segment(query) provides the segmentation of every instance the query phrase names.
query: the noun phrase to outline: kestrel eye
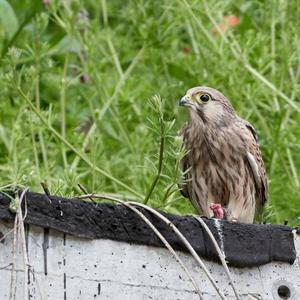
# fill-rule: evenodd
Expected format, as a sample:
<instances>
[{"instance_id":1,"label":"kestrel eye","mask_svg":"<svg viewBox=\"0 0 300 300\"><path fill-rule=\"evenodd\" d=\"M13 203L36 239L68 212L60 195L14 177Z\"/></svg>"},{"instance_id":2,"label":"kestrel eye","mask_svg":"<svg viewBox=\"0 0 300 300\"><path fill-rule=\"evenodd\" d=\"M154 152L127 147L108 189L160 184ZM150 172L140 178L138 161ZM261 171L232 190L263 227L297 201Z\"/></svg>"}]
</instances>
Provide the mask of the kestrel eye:
<instances>
[{"instance_id":1,"label":"kestrel eye","mask_svg":"<svg viewBox=\"0 0 300 300\"><path fill-rule=\"evenodd\" d=\"M203 94L203 96L202 94L200 98L202 102L208 102L211 98L208 94Z\"/></svg>"}]
</instances>

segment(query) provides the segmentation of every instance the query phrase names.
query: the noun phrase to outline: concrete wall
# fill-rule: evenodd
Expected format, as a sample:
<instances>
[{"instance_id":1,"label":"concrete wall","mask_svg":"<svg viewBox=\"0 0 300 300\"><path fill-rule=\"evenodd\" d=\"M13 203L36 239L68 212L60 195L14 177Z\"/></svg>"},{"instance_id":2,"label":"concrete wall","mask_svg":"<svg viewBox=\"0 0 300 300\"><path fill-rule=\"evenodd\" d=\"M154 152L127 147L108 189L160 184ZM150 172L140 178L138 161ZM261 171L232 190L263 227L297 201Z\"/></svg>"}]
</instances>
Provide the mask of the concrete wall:
<instances>
[{"instance_id":1,"label":"concrete wall","mask_svg":"<svg viewBox=\"0 0 300 300\"><path fill-rule=\"evenodd\" d=\"M194 288L184 272L166 249L134 245L108 240L85 240L42 228L30 226L27 230L26 244L27 243L30 267L28 282L28 290L24 290L24 271L22 248L20 244L17 259L16 275L17 279L16 290L16 299L49 299L53 300L68 299L131 299L199 299L198 295L194 292ZM289 299L300 300L300 240L299 236L295 240L298 253L297 259L293 265L278 263L273 263L249 269L240 269L230 268L235 284L242 299L281 299L278 295L278 286L287 286L290 292ZM10 291L11 271L13 259L13 233L6 237L4 242L0 243L0 299L9 299ZM202 271L190 255L178 253L198 283L205 299L219 299L218 295ZM236 299L222 266L212 262L204 261L216 280L219 286L228 299ZM0 223L0 232L6 233L12 228L9 224Z\"/></svg>"}]
</instances>

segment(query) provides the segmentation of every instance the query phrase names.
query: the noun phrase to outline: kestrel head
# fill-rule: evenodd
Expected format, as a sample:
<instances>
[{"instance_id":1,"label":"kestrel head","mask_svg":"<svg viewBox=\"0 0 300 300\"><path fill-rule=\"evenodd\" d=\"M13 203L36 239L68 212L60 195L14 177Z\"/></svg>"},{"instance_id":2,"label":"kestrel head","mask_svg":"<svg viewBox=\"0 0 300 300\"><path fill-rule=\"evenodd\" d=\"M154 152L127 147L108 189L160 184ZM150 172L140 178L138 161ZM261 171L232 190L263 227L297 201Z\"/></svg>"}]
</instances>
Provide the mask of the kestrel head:
<instances>
[{"instance_id":1,"label":"kestrel head","mask_svg":"<svg viewBox=\"0 0 300 300\"><path fill-rule=\"evenodd\" d=\"M187 107L189 110L190 119L197 121L197 119L202 120L206 124L220 124L229 121L235 117L235 113L228 99L220 92L212 88L203 86L200 86L189 89L184 97L183 96L178 105Z\"/></svg>"}]
</instances>

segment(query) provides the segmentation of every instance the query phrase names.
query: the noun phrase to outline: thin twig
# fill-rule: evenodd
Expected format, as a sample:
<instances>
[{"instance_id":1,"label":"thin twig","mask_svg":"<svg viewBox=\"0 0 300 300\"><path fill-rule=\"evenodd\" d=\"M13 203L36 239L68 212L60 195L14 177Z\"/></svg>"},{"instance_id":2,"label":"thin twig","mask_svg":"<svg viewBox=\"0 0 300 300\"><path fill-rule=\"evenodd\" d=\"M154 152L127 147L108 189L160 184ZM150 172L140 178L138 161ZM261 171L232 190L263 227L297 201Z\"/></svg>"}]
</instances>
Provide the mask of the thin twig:
<instances>
[{"instance_id":1,"label":"thin twig","mask_svg":"<svg viewBox=\"0 0 300 300\"><path fill-rule=\"evenodd\" d=\"M153 191L157 184L161 176L161 174L163 162L164 153L165 137L164 133L162 133L160 140L160 144L159 159L157 172L156 176L153 181L147 194L144 200L144 204L147 204Z\"/></svg>"},{"instance_id":2,"label":"thin twig","mask_svg":"<svg viewBox=\"0 0 300 300\"><path fill-rule=\"evenodd\" d=\"M30 264L27 249L26 241L26 237L24 225L24 221L27 216L27 208L26 193L29 189L27 188L23 190L19 199L18 208L17 213L16 211L16 216L18 220L18 226L19 237L21 238L22 250L23 254L24 276L24 299L27 299L29 294L28 292L29 290L29 274L32 273L34 277L34 271ZM40 297L41 300L43 299L42 296L38 282L37 278L35 278L35 282L37 286L37 290L38 290ZM24 200L24 214L23 216L22 209L22 203ZM15 299L15 294L14 297Z\"/></svg>"},{"instance_id":3,"label":"thin twig","mask_svg":"<svg viewBox=\"0 0 300 300\"><path fill-rule=\"evenodd\" d=\"M82 144L81 151L83 153L85 153L86 149L87 150L91 137L94 135L97 125L95 121L89 129L87 134L86 135ZM81 158L78 156L76 156L73 161L70 168L71 170L75 170L77 167L79 163Z\"/></svg>"},{"instance_id":4,"label":"thin twig","mask_svg":"<svg viewBox=\"0 0 300 300\"><path fill-rule=\"evenodd\" d=\"M103 19L104 27L107 27L108 25L108 20L107 7L106 0L101 0L102 11L102 15Z\"/></svg>"},{"instance_id":5,"label":"thin twig","mask_svg":"<svg viewBox=\"0 0 300 300\"><path fill-rule=\"evenodd\" d=\"M25 188L22 192L20 196L21 197L17 196L18 200L18 205L15 217L14 228L7 233L4 237L11 233L13 229L14 234L13 245L13 259L11 273L10 294L9 299L16 299L17 282L16 279L16 254L19 253L19 238L21 238L22 250L23 254L24 274L24 295L23 299L27 299L28 295L28 276L29 272L28 271L30 266L27 251L25 233L24 224L24 220L27 215L27 208L25 195L29 188ZM24 199L25 204L24 217L22 211L22 203Z\"/></svg>"},{"instance_id":6,"label":"thin twig","mask_svg":"<svg viewBox=\"0 0 300 300\"><path fill-rule=\"evenodd\" d=\"M168 242L161 234L157 229L145 215L135 208L129 204L125 202L119 202L133 211L143 220L147 223L147 224L154 232L157 236L163 243L170 252L174 257L176 261L180 264L183 269L192 283L198 295L200 300L203 299L202 294L195 280L190 273L171 245Z\"/></svg>"},{"instance_id":7,"label":"thin twig","mask_svg":"<svg viewBox=\"0 0 300 300\"><path fill-rule=\"evenodd\" d=\"M45 194L48 196L50 196L51 195L47 184L44 180L44 182L40 182L41 185Z\"/></svg>"},{"instance_id":8,"label":"thin twig","mask_svg":"<svg viewBox=\"0 0 300 300\"><path fill-rule=\"evenodd\" d=\"M51 195L47 184L45 180L44 182L40 182L40 183L47 198L50 204L51 202L52 204L52 200L50 198Z\"/></svg>"},{"instance_id":9,"label":"thin twig","mask_svg":"<svg viewBox=\"0 0 300 300\"><path fill-rule=\"evenodd\" d=\"M60 99L61 119L61 134L63 138L66 138L66 118L65 114L66 106L66 93L67 81L66 76L67 78L68 60L68 55L66 55L61 80L60 95ZM67 158L65 146L63 143L61 146L62 155L64 166L66 169L68 167L68 163Z\"/></svg>"},{"instance_id":10,"label":"thin twig","mask_svg":"<svg viewBox=\"0 0 300 300\"><path fill-rule=\"evenodd\" d=\"M164 216L155 210L148 206L140 203L134 202L125 202L126 204L138 206L143 208L151 212L152 213L164 222L171 228L184 244L195 259L202 269L217 292L221 298L222 300L226 299L207 268L191 245L183 235L173 223ZM83 195L78 197L78 199L83 199L91 197L98 198L104 198L96 194L89 194L87 195ZM119 202L121 203L123 202L118 199L110 197L107 197L106 199Z\"/></svg>"},{"instance_id":11,"label":"thin twig","mask_svg":"<svg viewBox=\"0 0 300 300\"><path fill-rule=\"evenodd\" d=\"M182 261L173 248L169 243L161 234L157 229L146 216L137 209L130 204L122 200L113 197L105 196L98 194L86 194L88 195L83 195L76 197L79 199L83 199L92 197L95 198L105 199L117 202L122 204L128 208L133 211L151 228L157 236L162 242L174 257L177 262L178 262L185 272L195 288L200 300L203 299L202 294L195 280L190 273Z\"/></svg>"},{"instance_id":12,"label":"thin twig","mask_svg":"<svg viewBox=\"0 0 300 300\"><path fill-rule=\"evenodd\" d=\"M12 253L13 255L13 259L11 273L10 292L9 298L10 300L15 299L16 291L15 274L16 276L15 268L16 270L16 260L17 242L17 234L18 220L18 216L16 213L15 218L13 232L14 232L13 245Z\"/></svg>"},{"instance_id":13,"label":"thin twig","mask_svg":"<svg viewBox=\"0 0 300 300\"><path fill-rule=\"evenodd\" d=\"M40 178L40 171L39 160L37 148L35 137L34 131L33 128L33 121L31 117L29 120L30 125L31 139L33 154L35 162L35 169L37 173L37 177Z\"/></svg>"},{"instance_id":14,"label":"thin twig","mask_svg":"<svg viewBox=\"0 0 300 300\"><path fill-rule=\"evenodd\" d=\"M24 220L26 216L27 212L26 203L25 206L25 216L23 219L22 208L22 202L25 197L27 190L28 192L28 187L22 191L19 201L18 210L16 215L18 216L18 222L20 231L21 239L23 254L24 275L24 299L26 299L28 295L28 275L29 261L27 251L25 234L24 225Z\"/></svg>"},{"instance_id":15,"label":"thin twig","mask_svg":"<svg viewBox=\"0 0 300 300\"><path fill-rule=\"evenodd\" d=\"M119 74L119 75L121 79L124 75L124 73L122 69L120 61L118 57L118 55L110 38L109 36L107 39L108 46L111 52L114 62L116 69Z\"/></svg>"},{"instance_id":16,"label":"thin twig","mask_svg":"<svg viewBox=\"0 0 300 300\"><path fill-rule=\"evenodd\" d=\"M191 16L194 20L194 21L200 29L205 36L210 42L214 47L216 49L218 49L218 46L215 41L210 34L203 25L200 20L201 20L193 11L190 6L186 0L182 0L181 2L183 2L186 8Z\"/></svg>"},{"instance_id":17,"label":"thin twig","mask_svg":"<svg viewBox=\"0 0 300 300\"><path fill-rule=\"evenodd\" d=\"M188 241L184 236L172 222L160 213L152 208L140 203L134 202L129 202L127 203L132 204L143 208L151 212L152 213L168 225L182 241L185 245L189 251L198 263L206 275L221 298L221 299L225 300L226 299L210 273L201 259L194 249Z\"/></svg>"},{"instance_id":18,"label":"thin twig","mask_svg":"<svg viewBox=\"0 0 300 300\"><path fill-rule=\"evenodd\" d=\"M78 182L78 186L81 191L86 194L88 194L88 193L84 186L83 186L79 183ZM95 202L94 199L91 197L88 198L95 204L97 204L96 200Z\"/></svg>"},{"instance_id":19,"label":"thin twig","mask_svg":"<svg viewBox=\"0 0 300 300\"><path fill-rule=\"evenodd\" d=\"M40 109L40 50L40 42L38 38L36 41L36 46L35 61L37 69L37 76L35 86L35 96L36 106L39 111ZM49 173L49 166L48 161L47 152L44 139L44 136L41 128L38 128L38 132L39 142L41 150L45 171L48 176Z\"/></svg>"},{"instance_id":20,"label":"thin twig","mask_svg":"<svg viewBox=\"0 0 300 300\"><path fill-rule=\"evenodd\" d=\"M113 94L105 103L102 109L99 114L99 120L102 120L107 111L110 107L112 103L120 92L124 84L131 73L138 63L144 51L144 47L142 47L137 54L133 59L130 65L126 70L124 74L124 76L122 76L117 84L117 85Z\"/></svg>"},{"instance_id":21,"label":"thin twig","mask_svg":"<svg viewBox=\"0 0 300 300\"><path fill-rule=\"evenodd\" d=\"M221 250L214 236L209 228L200 216L193 216L201 225L205 230L209 236L219 256L221 262L229 279L231 285L237 299L239 300L240 298L233 282L233 280L226 261L225 259L225 255Z\"/></svg>"},{"instance_id":22,"label":"thin twig","mask_svg":"<svg viewBox=\"0 0 300 300\"><path fill-rule=\"evenodd\" d=\"M271 73L273 81L275 79L276 69L276 48L275 44L276 40L276 25L275 14L278 8L274 2L273 0L272 11L272 16L270 29L271 41L270 45L271 51L271 56L272 60L271 65ZM276 93L273 92L274 106L274 110L276 111L280 111L280 108Z\"/></svg>"}]
</instances>

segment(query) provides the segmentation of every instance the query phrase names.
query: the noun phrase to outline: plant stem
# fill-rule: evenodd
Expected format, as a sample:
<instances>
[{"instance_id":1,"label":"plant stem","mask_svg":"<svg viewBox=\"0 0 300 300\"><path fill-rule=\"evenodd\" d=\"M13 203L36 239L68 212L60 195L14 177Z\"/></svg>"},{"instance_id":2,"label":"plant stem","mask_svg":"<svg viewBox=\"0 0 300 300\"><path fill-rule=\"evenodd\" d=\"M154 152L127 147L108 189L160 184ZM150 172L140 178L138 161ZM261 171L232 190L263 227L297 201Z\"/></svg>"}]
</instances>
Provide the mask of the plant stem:
<instances>
[{"instance_id":1,"label":"plant stem","mask_svg":"<svg viewBox=\"0 0 300 300\"><path fill-rule=\"evenodd\" d=\"M143 202L145 204L147 204L153 191L157 184L160 178L162 169L164 153L165 140L165 136L163 120L161 117L160 122L161 133L160 144L159 158L157 174L154 180L151 185L149 190Z\"/></svg>"},{"instance_id":2,"label":"plant stem","mask_svg":"<svg viewBox=\"0 0 300 300\"><path fill-rule=\"evenodd\" d=\"M61 110L61 134L64 139L66 138L66 127L65 114L65 110L66 104L65 106L66 100L66 77L68 65L68 55L66 55L61 82L60 100ZM67 161L65 145L63 143L61 146L62 155L64 166L66 169L68 167L68 163Z\"/></svg>"},{"instance_id":3,"label":"plant stem","mask_svg":"<svg viewBox=\"0 0 300 300\"><path fill-rule=\"evenodd\" d=\"M37 72L36 82L35 87L35 94L36 106L39 111L40 109L40 43L39 39L36 39L35 46L35 61ZM47 151L45 145L44 137L41 129L39 127L38 131L39 141L45 170L46 175L48 176L49 172L49 167L47 155Z\"/></svg>"},{"instance_id":4,"label":"plant stem","mask_svg":"<svg viewBox=\"0 0 300 300\"><path fill-rule=\"evenodd\" d=\"M141 198L145 197L139 193L135 190L102 169L94 165L81 151L77 149L58 132L52 127L42 115L40 112L32 103L24 93L20 87L17 87L18 91L22 97L29 105L42 122L53 135L63 143L70 149L85 162L88 166L107 178L116 183L120 186L129 191L135 195Z\"/></svg>"}]
</instances>

